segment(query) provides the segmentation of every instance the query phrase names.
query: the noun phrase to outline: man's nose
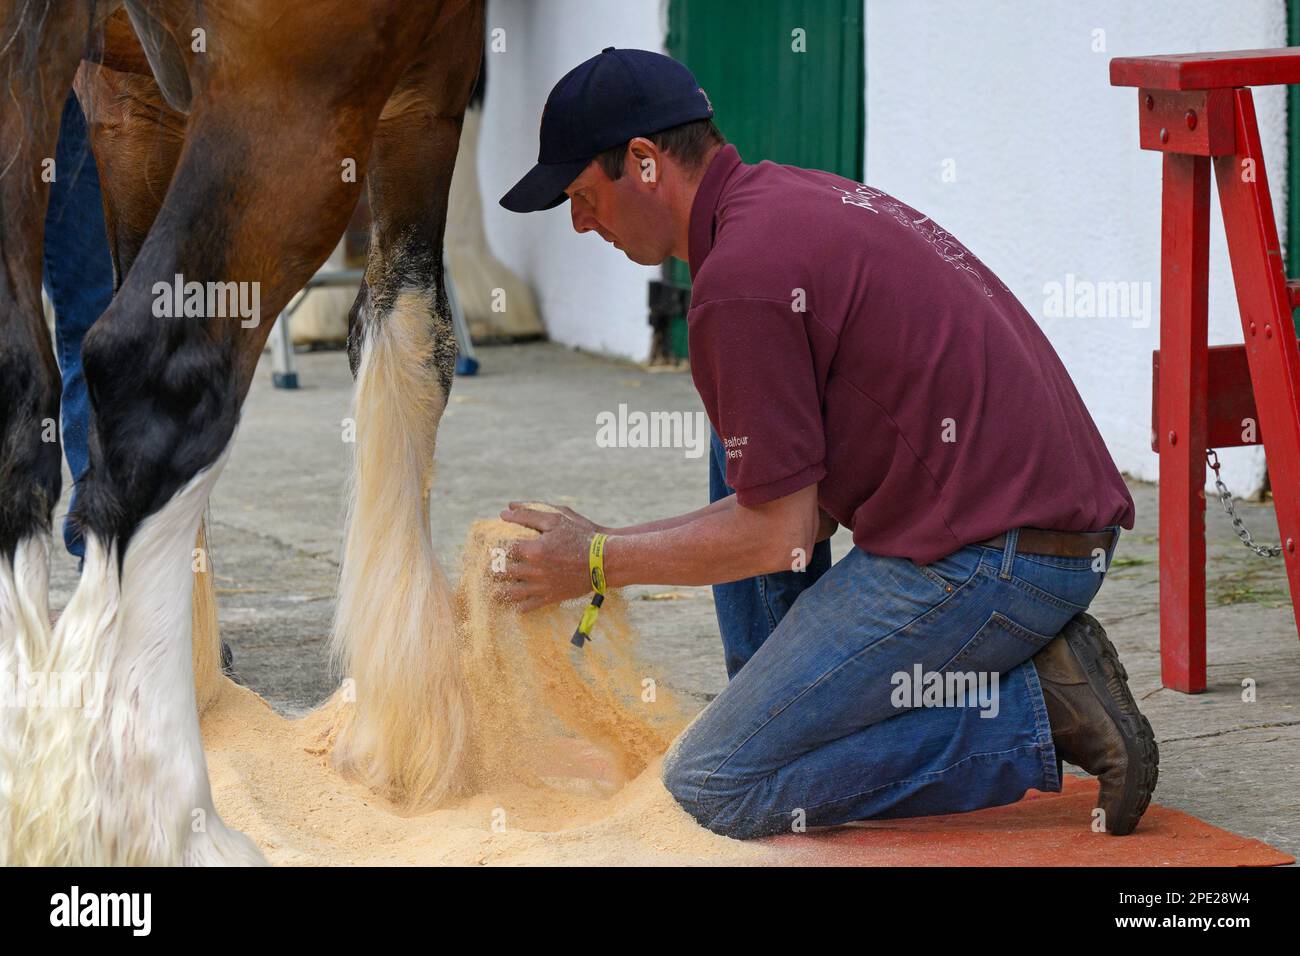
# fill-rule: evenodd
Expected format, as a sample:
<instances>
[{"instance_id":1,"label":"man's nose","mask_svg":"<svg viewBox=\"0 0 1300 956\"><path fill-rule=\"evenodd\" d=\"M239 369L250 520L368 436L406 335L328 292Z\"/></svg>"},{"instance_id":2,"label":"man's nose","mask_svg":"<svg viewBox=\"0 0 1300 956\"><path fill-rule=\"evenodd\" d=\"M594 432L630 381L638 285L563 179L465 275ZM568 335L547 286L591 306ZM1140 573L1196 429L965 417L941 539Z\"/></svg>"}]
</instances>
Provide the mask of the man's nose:
<instances>
[{"instance_id":1,"label":"man's nose","mask_svg":"<svg viewBox=\"0 0 1300 956\"><path fill-rule=\"evenodd\" d=\"M570 199L572 225L575 230L579 234L594 230L598 223L587 205L579 200Z\"/></svg>"}]
</instances>

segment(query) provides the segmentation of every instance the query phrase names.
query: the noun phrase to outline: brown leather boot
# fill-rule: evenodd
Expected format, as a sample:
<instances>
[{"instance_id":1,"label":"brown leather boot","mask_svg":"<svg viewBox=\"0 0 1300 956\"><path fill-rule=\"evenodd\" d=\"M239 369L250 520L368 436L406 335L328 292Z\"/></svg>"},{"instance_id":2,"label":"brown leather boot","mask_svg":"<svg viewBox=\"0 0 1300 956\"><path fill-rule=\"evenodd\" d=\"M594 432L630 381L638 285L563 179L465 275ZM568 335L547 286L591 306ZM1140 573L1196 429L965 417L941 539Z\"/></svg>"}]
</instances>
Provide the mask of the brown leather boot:
<instances>
[{"instance_id":1,"label":"brown leather boot","mask_svg":"<svg viewBox=\"0 0 1300 956\"><path fill-rule=\"evenodd\" d=\"M1033 659L1042 687L1057 756L1100 778L1099 805L1103 811L1105 828L1114 836L1132 833L1148 805L1158 778L1158 749L1150 723L1140 712L1127 684L1127 674L1102 626L1088 614L1079 614Z\"/></svg>"}]
</instances>

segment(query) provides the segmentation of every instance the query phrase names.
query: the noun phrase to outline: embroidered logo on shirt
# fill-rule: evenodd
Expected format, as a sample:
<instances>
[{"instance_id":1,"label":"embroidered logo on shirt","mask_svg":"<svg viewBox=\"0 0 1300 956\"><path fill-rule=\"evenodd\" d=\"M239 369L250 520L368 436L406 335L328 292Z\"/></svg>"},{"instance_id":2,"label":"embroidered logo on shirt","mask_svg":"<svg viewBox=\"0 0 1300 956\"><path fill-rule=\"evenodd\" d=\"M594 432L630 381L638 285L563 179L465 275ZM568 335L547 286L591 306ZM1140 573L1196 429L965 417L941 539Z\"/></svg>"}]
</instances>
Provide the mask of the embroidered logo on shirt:
<instances>
[{"instance_id":1,"label":"embroidered logo on shirt","mask_svg":"<svg viewBox=\"0 0 1300 956\"><path fill-rule=\"evenodd\" d=\"M974 262L974 258L959 241L927 216L914 219L901 203L879 190L864 184L858 184L853 193L836 185L831 187L841 194L841 203L865 209L874 214L884 211L922 236L932 247L942 260L960 271L966 272L978 281L985 295L992 298L993 292ZM998 280L1003 290L1010 294L1004 285Z\"/></svg>"}]
</instances>

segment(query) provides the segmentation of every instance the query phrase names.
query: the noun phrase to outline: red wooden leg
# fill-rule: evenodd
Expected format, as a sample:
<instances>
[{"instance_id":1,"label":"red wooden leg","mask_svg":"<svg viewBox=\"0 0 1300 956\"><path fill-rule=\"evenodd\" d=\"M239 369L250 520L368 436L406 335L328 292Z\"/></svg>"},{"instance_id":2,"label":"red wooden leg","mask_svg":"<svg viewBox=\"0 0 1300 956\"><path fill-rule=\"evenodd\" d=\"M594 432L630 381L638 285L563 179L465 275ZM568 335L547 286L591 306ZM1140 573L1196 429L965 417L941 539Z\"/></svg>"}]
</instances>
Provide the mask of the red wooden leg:
<instances>
[{"instance_id":1,"label":"red wooden leg","mask_svg":"<svg viewBox=\"0 0 1300 956\"><path fill-rule=\"evenodd\" d=\"M1260 426L1263 437L1292 600L1300 626L1300 458L1300 362L1280 246L1272 208L1250 89L1235 90L1237 154L1215 158L1216 176Z\"/></svg>"},{"instance_id":2,"label":"red wooden leg","mask_svg":"<svg viewBox=\"0 0 1300 956\"><path fill-rule=\"evenodd\" d=\"M1189 693L1204 691L1206 683L1205 556L1205 486L1208 269L1210 158L1165 152L1163 159L1161 303L1160 309L1159 454L1160 623L1162 682L1166 687Z\"/></svg>"}]
</instances>

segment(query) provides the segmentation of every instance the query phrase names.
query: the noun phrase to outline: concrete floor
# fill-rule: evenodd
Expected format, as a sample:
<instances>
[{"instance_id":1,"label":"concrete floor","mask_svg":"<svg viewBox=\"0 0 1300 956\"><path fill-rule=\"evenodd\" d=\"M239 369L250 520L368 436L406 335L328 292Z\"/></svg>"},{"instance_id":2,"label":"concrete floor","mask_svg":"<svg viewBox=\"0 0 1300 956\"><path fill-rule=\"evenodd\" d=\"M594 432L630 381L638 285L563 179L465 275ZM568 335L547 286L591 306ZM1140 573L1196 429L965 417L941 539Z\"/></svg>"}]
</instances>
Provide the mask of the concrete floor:
<instances>
[{"instance_id":1,"label":"concrete floor","mask_svg":"<svg viewBox=\"0 0 1300 956\"><path fill-rule=\"evenodd\" d=\"M1133 482L1139 524L1121 543L1115 565L1093 608L1123 655L1135 694L1156 730L1161 752L1161 777L1155 800L1300 856L1300 648L1281 561L1256 558L1238 544L1215 500L1210 509L1209 689L1196 697L1161 689L1159 679L1155 487ZM340 550L342 495L350 447L341 440L352 384L342 352L297 355L302 389L284 392L271 388L269 362L261 363L232 455L211 502L210 545L218 582L222 635L233 646L238 676L285 714L300 714L330 695L335 685L325 656ZM658 373L544 344L483 348L481 375L457 380L440 432L432 510L435 542L448 573L454 576L468 525L520 497L566 504L604 524L627 524L691 510L707 500L707 458L690 458L680 449L610 449L596 447L596 414L625 402L632 410L701 410L688 373ZM642 655L675 690L704 704L724 686L726 677L708 588L631 588L633 614L642 634ZM63 607L76 582L75 562L59 550L52 573L52 606ZM1242 514L1262 540L1276 532L1268 505L1244 505ZM852 544L843 530L832 541L837 559ZM1242 681L1255 681L1256 701L1243 703Z\"/></svg>"}]
</instances>

